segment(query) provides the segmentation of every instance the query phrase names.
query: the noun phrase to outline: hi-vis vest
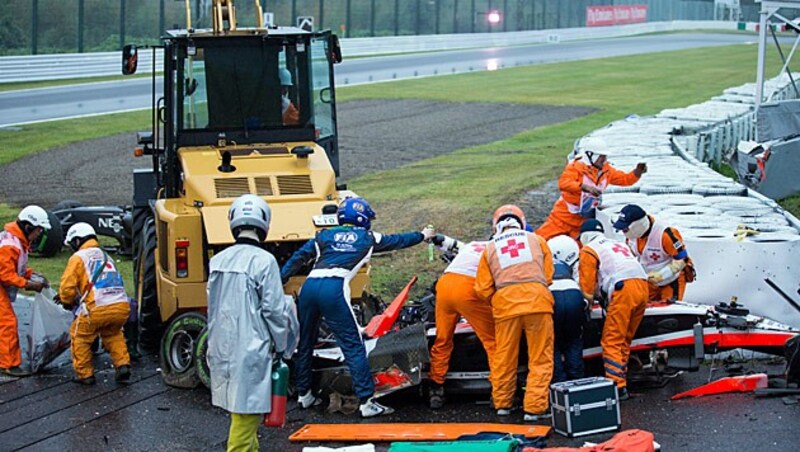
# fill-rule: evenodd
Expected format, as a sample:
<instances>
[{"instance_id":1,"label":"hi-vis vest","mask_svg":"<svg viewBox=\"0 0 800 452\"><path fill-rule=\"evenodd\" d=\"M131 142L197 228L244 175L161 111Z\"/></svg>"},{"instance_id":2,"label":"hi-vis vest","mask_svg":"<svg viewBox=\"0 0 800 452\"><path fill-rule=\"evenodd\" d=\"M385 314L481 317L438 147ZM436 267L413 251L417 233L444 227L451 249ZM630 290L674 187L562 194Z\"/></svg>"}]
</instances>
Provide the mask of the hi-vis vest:
<instances>
[{"instance_id":1,"label":"hi-vis vest","mask_svg":"<svg viewBox=\"0 0 800 452\"><path fill-rule=\"evenodd\" d=\"M617 282L629 279L647 279L646 273L629 247L623 243L603 237L594 240L584 246L590 248L596 252L599 258L598 281L602 290L610 296Z\"/></svg>"},{"instance_id":2,"label":"hi-vis vest","mask_svg":"<svg viewBox=\"0 0 800 452\"><path fill-rule=\"evenodd\" d=\"M516 283L537 282L547 286L543 268L543 254L539 242L534 234L517 229L512 229L497 236L489 243L486 249L488 263L495 282L495 288L499 289Z\"/></svg>"},{"instance_id":3,"label":"hi-vis vest","mask_svg":"<svg viewBox=\"0 0 800 452\"><path fill-rule=\"evenodd\" d=\"M580 205L572 204L566 201L562 196L561 198L565 203L569 212L574 214L578 214L584 217L589 217L592 209L599 206L601 198L585 191L581 191ZM596 184L591 178L584 174L583 179L583 184L596 188L602 193L604 191L608 184L607 178L601 178L600 184Z\"/></svg>"},{"instance_id":4,"label":"hi-vis vest","mask_svg":"<svg viewBox=\"0 0 800 452\"><path fill-rule=\"evenodd\" d=\"M106 263L92 288L96 308L97 307L124 302L128 303L128 298L125 292L122 278L115 266L112 259L109 258ZM83 261L87 276L91 282L97 270L103 265L104 257L104 252L99 248L93 247L80 250L75 254Z\"/></svg>"},{"instance_id":5,"label":"hi-vis vest","mask_svg":"<svg viewBox=\"0 0 800 452\"><path fill-rule=\"evenodd\" d=\"M662 242L663 234L668 226L657 219L651 226L651 230L644 247L641 253L638 252L637 240L628 240L630 247L647 273L660 270L672 261L672 257L663 249ZM680 276L681 271L657 284L659 286L665 286L673 282Z\"/></svg>"},{"instance_id":6,"label":"hi-vis vest","mask_svg":"<svg viewBox=\"0 0 800 452\"><path fill-rule=\"evenodd\" d=\"M444 273L456 273L472 277L476 276L481 255L489 243L485 241L474 241L468 243L459 249L458 253L453 260L444 271Z\"/></svg>"},{"instance_id":7,"label":"hi-vis vest","mask_svg":"<svg viewBox=\"0 0 800 452\"><path fill-rule=\"evenodd\" d=\"M24 278L27 272L28 254L22 245L18 237L4 230L0 231L0 246L10 246L18 249L20 253L17 263L17 274ZM7 286L9 287L4 287L7 293L9 298L12 303L15 301L18 290L17 286Z\"/></svg>"}]
</instances>

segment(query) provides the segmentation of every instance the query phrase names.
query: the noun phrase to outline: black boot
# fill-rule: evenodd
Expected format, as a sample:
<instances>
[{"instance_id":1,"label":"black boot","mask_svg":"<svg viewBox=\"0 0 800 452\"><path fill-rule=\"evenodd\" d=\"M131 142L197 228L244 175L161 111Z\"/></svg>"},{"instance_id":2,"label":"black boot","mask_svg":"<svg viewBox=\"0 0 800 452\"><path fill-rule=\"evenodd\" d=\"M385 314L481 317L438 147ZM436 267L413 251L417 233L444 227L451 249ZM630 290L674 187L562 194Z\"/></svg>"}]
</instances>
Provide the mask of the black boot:
<instances>
[{"instance_id":1,"label":"black boot","mask_svg":"<svg viewBox=\"0 0 800 452\"><path fill-rule=\"evenodd\" d=\"M443 385L435 383L431 383L429 390L429 407L432 409L437 410L443 407L445 401L445 397Z\"/></svg>"},{"instance_id":2,"label":"black boot","mask_svg":"<svg viewBox=\"0 0 800 452\"><path fill-rule=\"evenodd\" d=\"M130 365L123 365L116 369L115 381L121 383L125 383L129 382L131 375L131 369Z\"/></svg>"}]
</instances>

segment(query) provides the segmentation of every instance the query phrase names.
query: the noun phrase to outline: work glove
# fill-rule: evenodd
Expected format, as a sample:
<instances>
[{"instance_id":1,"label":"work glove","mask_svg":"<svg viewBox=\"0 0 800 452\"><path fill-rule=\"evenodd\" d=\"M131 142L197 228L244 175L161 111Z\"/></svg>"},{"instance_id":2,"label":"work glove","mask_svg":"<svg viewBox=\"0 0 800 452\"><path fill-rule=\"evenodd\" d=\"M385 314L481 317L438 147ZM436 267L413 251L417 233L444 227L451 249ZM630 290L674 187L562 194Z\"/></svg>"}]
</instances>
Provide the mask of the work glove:
<instances>
[{"instance_id":1,"label":"work glove","mask_svg":"<svg viewBox=\"0 0 800 452\"><path fill-rule=\"evenodd\" d=\"M647 275L649 281L654 284L657 284L663 281L663 277L660 272L656 271L652 271L654 272L649 272Z\"/></svg>"},{"instance_id":2,"label":"work glove","mask_svg":"<svg viewBox=\"0 0 800 452\"><path fill-rule=\"evenodd\" d=\"M641 177L643 174L647 172L647 167L646 163L642 162L639 162L633 172L637 177Z\"/></svg>"},{"instance_id":3,"label":"work glove","mask_svg":"<svg viewBox=\"0 0 800 452\"><path fill-rule=\"evenodd\" d=\"M44 288L45 287L43 282L34 280L35 279L31 279L26 281L24 288L26 290L38 292L41 292Z\"/></svg>"},{"instance_id":4,"label":"work glove","mask_svg":"<svg viewBox=\"0 0 800 452\"><path fill-rule=\"evenodd\" d=\"M585 192L587 192L595 196L601 196L602 192L596 187L588 185L589 184L582 184L581 186L581 190Z\"/></svg>"},{"instance_id":5,"label":"work glove","mask_svg":"<svg viewBox=\"0 0 800 452\"><path fill-rule=\"evenodd\" d=\"M431 225L427 225L426 227L421 230L422 236L423 234L423 240L426 242L430 242L432 238L433 239L436 234L435 228Z\"/></svg>"},{"instance_id":6,"label":"work glove","mask_svg":"<svg viewBox=\"0 0 800 452\"><path fill-rule=\"evenodd\" d=\"M44 288L49 288L50 286L48 279L42 274L37 272L33 272L32 275L32 279L36 280L37 281L42 282Z\"/></svg>"}]
</instances>

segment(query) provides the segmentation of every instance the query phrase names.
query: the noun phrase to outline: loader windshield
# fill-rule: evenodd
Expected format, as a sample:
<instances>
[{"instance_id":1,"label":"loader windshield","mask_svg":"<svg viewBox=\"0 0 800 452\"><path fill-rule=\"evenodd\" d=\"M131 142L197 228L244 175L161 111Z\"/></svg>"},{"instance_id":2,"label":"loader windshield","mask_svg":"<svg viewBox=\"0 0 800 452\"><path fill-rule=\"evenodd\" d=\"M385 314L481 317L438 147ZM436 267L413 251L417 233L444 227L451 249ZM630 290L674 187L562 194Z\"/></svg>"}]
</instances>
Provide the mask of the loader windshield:
<instances>
[{"instance_id":1,"label":"loader windshield","mask_svg":"<svg viewBox=\"0 0 800 452\"><path fill-rule=\"evenodd\" d=\"M182 110L179 122L182 131L241 131L245 134L261 130L313 127L310 120L312 112L309 85L309 58L305 43L299 38L295 39L214 39L187 42L179 66L180 80L176 80L182 97Z\"/></svg>"}]
</instances>

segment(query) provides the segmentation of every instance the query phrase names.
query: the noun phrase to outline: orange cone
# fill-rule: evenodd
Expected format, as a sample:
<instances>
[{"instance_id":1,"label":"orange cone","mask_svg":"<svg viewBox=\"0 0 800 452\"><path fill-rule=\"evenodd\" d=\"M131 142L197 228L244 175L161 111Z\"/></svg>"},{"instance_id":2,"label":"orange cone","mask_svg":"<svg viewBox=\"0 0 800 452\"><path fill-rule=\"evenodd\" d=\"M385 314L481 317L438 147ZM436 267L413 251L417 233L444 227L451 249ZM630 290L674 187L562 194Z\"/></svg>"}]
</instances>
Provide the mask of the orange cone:
<instances>
[{"instance_id":1,"label":"orange cone","mask_svg":"<svg viewBox=\"0 0 800 452\"><path fill-rule=\"evenodd\" d=\"M768 378L766 373L761 373L746 376L726 377L696 388L675 395L670 399L675 400L690 397L737 392L751 392L757 389L768 388Z\"/></svg>"}]
</instances>

